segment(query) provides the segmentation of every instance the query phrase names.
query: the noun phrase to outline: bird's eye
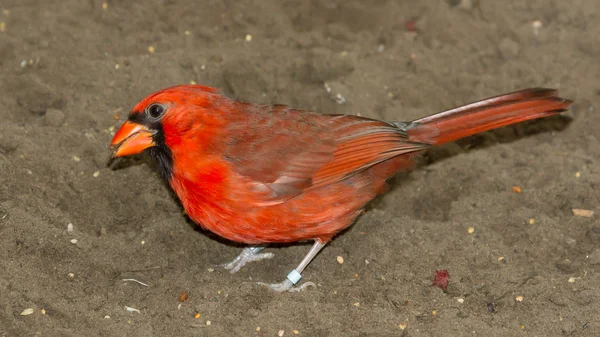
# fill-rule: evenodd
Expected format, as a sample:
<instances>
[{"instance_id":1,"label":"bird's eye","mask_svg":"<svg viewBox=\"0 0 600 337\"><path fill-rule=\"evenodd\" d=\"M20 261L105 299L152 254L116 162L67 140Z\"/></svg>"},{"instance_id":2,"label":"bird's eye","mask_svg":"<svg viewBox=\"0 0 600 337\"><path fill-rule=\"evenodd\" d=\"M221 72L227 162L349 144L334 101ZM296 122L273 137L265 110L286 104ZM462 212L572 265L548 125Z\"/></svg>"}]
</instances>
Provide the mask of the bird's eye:
<instances>
[{"instance_id":1,"label":"bird's eye","mask_svg":"<svg viewBox=\"0 0 600 337\"><path fill-rule=\"evenodd\" d=\"M150 117L151 116L153 118L158 118L162 116L165 111L165 107L159 104L153 104L149 106L148 105L147 111Z\"/></svg>"}]
</instances>

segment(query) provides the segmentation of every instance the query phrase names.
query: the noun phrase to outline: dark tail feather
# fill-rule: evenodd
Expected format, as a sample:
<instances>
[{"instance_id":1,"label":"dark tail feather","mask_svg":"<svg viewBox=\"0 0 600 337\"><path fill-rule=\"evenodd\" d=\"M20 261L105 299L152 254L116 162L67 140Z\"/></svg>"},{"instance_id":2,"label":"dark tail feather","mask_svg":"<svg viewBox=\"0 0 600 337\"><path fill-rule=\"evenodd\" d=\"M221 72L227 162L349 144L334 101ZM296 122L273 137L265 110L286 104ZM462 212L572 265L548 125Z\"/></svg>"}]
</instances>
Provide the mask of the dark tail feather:
<instances>
[{"instance_id":1,"label":"dark tail feather","mask_svg":"<svg viewBox=\"0 0 600 337\"><path fill-rule=\"evenodd\" d=\"M556 89L532 88L486 99L442 112L416 120L406 126L406 130L411 141L426 143L436 145L452 141L497 128L525 121L558 114L565 111L572 104L571 100L560 98Z\"/></svg>"}]
</instances>

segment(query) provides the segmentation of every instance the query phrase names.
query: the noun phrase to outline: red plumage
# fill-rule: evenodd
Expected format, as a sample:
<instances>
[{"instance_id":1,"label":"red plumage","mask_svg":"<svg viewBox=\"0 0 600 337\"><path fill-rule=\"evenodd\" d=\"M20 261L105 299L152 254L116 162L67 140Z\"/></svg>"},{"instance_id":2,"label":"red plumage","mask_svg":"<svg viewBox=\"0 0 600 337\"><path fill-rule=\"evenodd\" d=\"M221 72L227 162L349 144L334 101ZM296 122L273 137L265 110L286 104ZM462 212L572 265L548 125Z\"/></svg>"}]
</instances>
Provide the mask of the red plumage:
<instances>
[{"instance_id":1,"label":"red plumage","mask_svg":"<svg viewBox=\"0 0 600 337\"><path fill-rule=\"evenodd\" d=\"M234 101L221 95L214 88L192 85L183 85L162 90L145 98L131 112L129 125L118 132L112 142L117 157L120 151L129 154L153 147L156 159L164 161L165 176L180 199L188 215L201 226L227 239L250 244L297 241L314 239L325 243L342 230L351 225L366 204L385 188L385 181L399 171L410 166L415 155L426 148L492 129L528 120L557 114L565 110L572 102L558 97L555 89L530 89L487 99L426 117L409 123L387 122L349 115L325 115L279 106L262 106ZM141 132L129 130L135 125L143 125L146 146L135 139ZM163 114L155 119L147 114L153 104L163 108ZM128 142L139 144L128 149Z\"/></svg>"}]
</instances>

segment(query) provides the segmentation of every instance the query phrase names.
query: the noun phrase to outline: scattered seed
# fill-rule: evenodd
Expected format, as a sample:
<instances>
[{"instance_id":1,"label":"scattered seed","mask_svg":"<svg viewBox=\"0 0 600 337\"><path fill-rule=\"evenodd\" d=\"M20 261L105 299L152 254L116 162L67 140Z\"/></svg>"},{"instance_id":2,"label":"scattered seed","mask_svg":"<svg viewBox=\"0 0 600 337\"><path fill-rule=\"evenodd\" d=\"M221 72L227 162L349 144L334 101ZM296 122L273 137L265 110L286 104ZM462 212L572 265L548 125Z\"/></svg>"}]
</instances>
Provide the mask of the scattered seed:
<instances>
[{"instance_id":1,"label":"scattered seed","mask_svg":"<svg viewBox=\"0 0 600 337\"><path fill-rule=\"evenodd\" d=\"M458 298L457 301L462 304L462 302L463 304L465 300L463 299L465 298Z\"/></svg>"},{"instance_id":2,"label":"scattered seed","mask_svg":"<svg viewBox=\"0 0 600 337\"><path fill-rule=\"evenodd\" d=\"M570 277L568 280L569 283L575 283L577 279L580 279L577 277L578 278L574 277Z\"/></svg>"},{"instance_id":3,"label":"scattered seed","mask_svg":"<svg viewBox=\"0 0 600 337\"><path fill-rule=\"evenodd\" d=\"M124 307L127 312L133 312L140 313L142 312L138 309L132 307L126 306L124 306Z\"/></svg>"},{"instance_id":4,"label":"scattered seed","mask_svg":"<svg viewBox=\"0 0 600 337\"><path fill-rule=\"evenodd\" d=\"M292 330L292 332L294 335L298 335L301 333L297 330Z\"/></svg>"},{"instance_id":5,"label":"scattered seed","mask_svg":"<svg viewBox=\"0 0 600 337\"><path fill-rule=\"evenodd\" d=\"M179 302L183 302L187 301L188 297L189 297L189 293L186 291L182 291L179 296L178 298Z\"/></svg>"},{"instance_id":6,"label":"scattered seed","mask_svg":"<svg viewBox=\"0 0 600 337\"><path fill-rule=\"evenodd\" d=\"M580 172L576 172L575 175L576 178L580 178L581 174Z\"/></svg>"},{"instance_id":7,"label":"scattered seed","mask_svg":"<svg viewBox=\"0 0 600 337\"><path fill-rule=\"evenodd\" d=\"M41 311L42 315L46 315L46 311L43 307L40 311Z\"/></svg>"},{"instance_id":8,"label":"scattered seed","mask_svg":"<svg viewBox=\"0 0 600 337\"><path fill-rule=\"evenodd\" d=\"M0 22L0 32L4 33L6 30L6 23L4 22Z\"/></svg>"},{"instance_id":9,"label":"scattered seed","mask_svg":"<svg viewBox=\"0 0 600 337\"><path fill-rule=\"evenodd\" d=\"M142 245L145 245L146 242L143 240L139 243Z\"/></svg>"},{"instance_id":10,"label":"scattered seed","mask_svg":"<svg viewBox=\"0 0 600 337\"><path fill-rule=\"evenodd\" d=\"M208 268L207 271L210 272L214 272L214 268Z\"/></svg>"},{"instance_id":11,"label":"scattered seed","mask_svg":"<svg viewBox=\"0 0 600 337\"><path fill-rule=\"evenodd\" d=\"M72 232L74 231L74 227L72 223L68 223L67 228L67 232Z\"/></svg>"},{"instance_id":12,"label":"scattered seed","mask_svg":"<svg viewBox=\"0 0 600 337\"><path fill-rule=\"evenodd\" d=\"M191 31L187 30L185 30L184 33L184 35L189 36L191 35Z\"/></svg>"},{"instance_id":13,"label":"scattered seed","mask_svg":"<svg viewBox=\"0 0 600 337\"><path fill-rule=\"evenodd\" d=\"M513 189L513 192L517 193L521 193L522 191L521 187L517 186L513 186L512 191Z\"/></svg>"},{"instance_id":14,"label":"scattered seed","mask_svg":"<svg viewBox=\"0 0 600 337\"><path fill-rule=\"evenodd\" d=\"M284 330L279 330L278 332L278 336L280 337L284 336L284 332L285 334Z\"/></svg>"},{"instance_id":15,"label":"scattered seed","mask_svg":"<svg viewBox=\"0 0 600 337\"><path fill-rule=\"evenodd\" d=\"M93 177L97 178L100 174L100 171L96 171L93 173Z\"/></svg>"},{"instance_id":16,"label":"scattered seed","mask_svg":"<svg viewBox=\"0 0 600 337\"><path fill-rule=\"evenodd\" d=\"M516 296L515 300L518 302L523 302L524 298L523 296L519 295L520 296Z\"/></svg>"},{"instance_id":17,"label":"scattered seed","mask_svg":"<svg viewBox=\"0 0 600 337\"><path fill-rule=\"evenodd\" d=\"M208 326L209 326L213 323L209 320L208 320L204 323Z\"/></svg>"},{"instance_id":18,"label":"scattered seed","mask_svg":"<svg viewBox=\"0 0 600 337\"><path fill-rule=\"evenodd\" d=\"M359 276L359 274L355 273L354 276L354 278L358 278Z\"/></svg>"},{"instance_id":19,"label":"scattered seed","mask_svg":"<svg viewBox=\"0 0 600 337\"><path fill-rule=\"evenodd\" d=\"M467 232L469 234L473 234L475 230L474 227L468 227Z\"/></svg>"},{"instance_id":20,"label":"scattered seed","mask_svg":"<svg viewBox=\"0 0 600 337\"><path fill-rule=\"evenodd\" d=\"M78 242L78 240L76 239L72 239L69 241L73 244L79 243Z\"/></svg>"},{"instance_id":21,"label":"scattered seed","mask_svg":"<svg viewBox=\"0 0 600 337\"><path fill-rule=\"evenodd\" d=\"M336 259L339 264L343 264L344 262L344 258L341 256L337 256L337 257Z\"/></svg>"},{"instance_id":22,"label":"scattered seed","mask_svg":"<svg viewBox=\"0 0 600 337\"><path fill-rule=\"evenodd\" d=\"M120 69L120 65L118 63L116 64L115 64L114 68L115 66L115 70L116 70Z\"/></svg>"},{"instance_id":23,"label":"scattered seed","mask_svg":"<svg viewBox=\"0 0 600 337\"><path fill-rule=\"evenodd\" d=\"M247 34L245 37L245 39L248 43L249 42L252 40L252 36L251 34Z\"/></svg>"},{"instance_id":24,"label":"scattered seed","mask_svg":"<svg viewBox=\"0 0 600 337\"><path fill-rule=\"evenodd\" d=\"M155 47L153 46L149 46L148 48L148 52L152 54L155 53Z\"/></svg>"},{"instance_id":25,"label":"scattered seed","mask_svg":"<svg viewBox=\"0 0 600 337\"><path fill-rule=\"evenodd\" d=\"M262 331L261 330L261 328L260 327L256 327L255 331L258 332Z\"/></svg>"},{"instance_id":26,"label":"scattered seed","mask_svg":"<svg viewBox=\"0 0 600 337\"><path fill-rule=\"evenodd\" d=\"M498 256L498 261L503 261L505 259L504 256L500 256L499 258Z\"/></svg>"},{"instance_id":27,"label":"scattered seed","mask_svg":"<svg viewBox=\"0 0 600 337\"><path fill-rule=\"evenodd\" d=\"M68 277L72 279L76 276L75 275L74 273L68 273Z\"/></svg>"},{"instance_id":28,"label":"scattered seed","mask_svg":"<svg viewBox=\"0 0 600 337\"><path fill-rule=\"evenodd\" d=\"M407 327L407 323L401 323L400 322L399 327L401 330L405 330Z\"/></svg>"},{"instance_id":29,"label":"scattered seed","mask_svg":"<svg viewBox=\"0 0 600 337\"><path fill-rule=\"evenodd\" d=\"M27 308L23 310L20 314L21 316L25 316L30 315L34 313L34 309L32 308Z\"/></svg>"},{"instance_id":30,"label":"scattered seed","mask_svg":"<svg viewBox=\"0 0 600 337\"><path fill-rule=\"evenodd\" d=\"M524 330L523 329L526 327L524 325L520 325L520 329Z\"/></svg>"},{"instance_id":31,"label":"scattered seed","mask_svg":"<svg viewBox=\"0 0 600 337\"><path fill-rule=\"evenodd\" d=\"M102 4L102 8L103 10L107 10L108 6L107 2L103 2Z\"/></svg>"},{"instance_id":32,"label":"scattered seed","mask_svg":"<svg viewBox=\"0 0 600 337\"><path fill-rule=\"evenodd\" d=\"M73 155L72 158L72 160L76 162L80 162L81 161L80 157L79 157L75 155Z\"/></svg>"},{"instance_id":33,"label":"scattered seed","mask_svg":"<svg viewBox=\"0 0 600 337\"><path fill-rule=\"evenodd\" d=\"M529 224L532 225L535 223L535 219L534 218L530 218L532 219L529 219Z\"/></svg>"},{"instance_id":34,"label":"scattered seed","mask_svg":"<svg viewBox=\"0 0 600 337\"><path fill-rule=\"evenodd\" d=\"M199 319L201 316L201 314L200 313L196 313L194 317L195 319Z\"/></svg>"},{"instance_id":35,"label":"scattered seed","mask_svg":"<svg viewBox=\"0 0 600 337\"><path fill-rule=\"evenodd\" d=\"M585 217L589 218L593 217L594 213L594 211L585 209L577 209L576 208L572 209L574 216Z\"/></svg>"},{"instance_id":36,"label":"scattered seed","mask_svg":"<svg viewBox=\"0 0 600 337\"><path fill-rule=\"evenodd\" d=\"M193 85L196 85L198 83L196 81L192 80L190 80L189 83Z\"/></svg>"},{"instance_id":37,"label":"scattered seed","mask_svg":"<svg viewBox=\"0 0 600 337\"><path fill-rule=\"evenodd\" d=\"M437 311L436 310L432 310L431 314L434 316L438 315L437 314Z\"/></svg>"},{"instance_id":38,"label":"scattered seed","mask_svg":"<svg viewBox=\"0 0 600 337\"><path fill-rule=\"evenodd\" d=\"M360 307L360 303L358 302L356 302L352 304L356 307Z\"/></svg>"},{"instance_id":39,"label":"scattered seed","mask_svg":"<svg viewBox=\"0 0 600 337\"><path fill-rule=\"evenodd\" d=\"M110 316L109 315L105 315L104 318L105 319L110 319Z\"/></svg>"}]
</instances>

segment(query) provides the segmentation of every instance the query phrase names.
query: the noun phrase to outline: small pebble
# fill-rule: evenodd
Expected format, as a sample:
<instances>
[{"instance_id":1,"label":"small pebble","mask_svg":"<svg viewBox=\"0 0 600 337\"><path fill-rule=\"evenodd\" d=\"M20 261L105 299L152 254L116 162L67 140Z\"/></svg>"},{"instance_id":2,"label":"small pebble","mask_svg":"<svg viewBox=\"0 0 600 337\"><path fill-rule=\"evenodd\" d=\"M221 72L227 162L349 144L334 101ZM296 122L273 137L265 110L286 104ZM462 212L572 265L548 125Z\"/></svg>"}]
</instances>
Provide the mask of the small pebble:
<instances>
[{"instance_id":1,"label":"small pebble","mask_svg":"<svg viewBox=\"0 0 600 337\"><path fill-rule=\"evenodd\" d=\"M104 318L105 319L110 319L110 316L109 315L105 315Z\"/></svg>"},{"instance_id":2,"label":"small pebble","mask_svg":"<svg viewBox=\"0 0 600 337\"><path fill-rule=\"evenodd\" d=\"M523 296L519 295L520 296L516 296L515 300L518 302L523 302L524 298Z\"/></svg>"},{"instance_id":3,"label":"small pebble","mask_svg":"<svg viewBox=\"0 0 600 337\"><path fill-rule=\"evenodd\" d=\"M209 326L213 323L209 320L208 320L204 323L208 326Z\"/></svg>"},{"instance_id":4,"label":"small pebble","mask_svg":"<svg viewBox=\"0 0 600 337\"><path fill-rule=\"evenodd\" d=\"M100 171L96 171L93 173L93 177L97 178L100 174Z\"/></svg>"},{"instance_id":5,"label":"small pebble","mask_svg":"<svg viewBox=\"0 0 600 337\"><path fill-rule=\"evenodd\" d=\"M210 272L214 272L214 268L208 268L207 271Z\"/></svg>"},{"instance_id":6,"label":"small pebble","mask_svg":"<svg viewBox=\"0 0 600 337\"><path fill-rule=\"evenodd\" d=\"M67 227L67 231L69 232L73 232L74 231L74 227L72 223L68 223Z\"/></svg>"},{"instance_id":7,"label":"small pebble","mask_svg":"<svg viewBox=\"0 0 600 337\"><path fill-rule=\"evenodd\" d=\"M465 298L458 298L457 301L462 304L462 302L463 304L465 300L463 299Z\"/></svg>"},{"instance_id":8,"label":"small pebble","mask_svg":"<svg viewBox=\"0 0 600 337\"><path fill-rule=\"evenodd\" d=\"M34 309L32 308L27 308L23 310L20 314L21 316L25 316L30 315L34 313Z\"/></svg>"},{"instance_id":9,"label":"small pebble","mask_svg":"<svg viewBox=\"0 0 600 337\"><path fill-rule=\"evenodd\" d=\"M79 157L75 155L72 156L73 161L78 162L82 161L81 160L80 157Z\"/></svg>"},{"instance_id":10,"label":"small pebble","mask_svg":"<svg viewBox=\"0 0 600 337\"><path fill-rule=\"evenodd\" d=\"M284 330L279 330L278 332L278 336L280 337L284 336L284 332L285 334Z\"/></svg>"},{"instance_id":11,"label":"small pebble","mask_svg":"<svg viewBox=\"0 0 600 337\"><path fill-rule=\"evenodd\" d=\"M339 264L343 264L344 262L344 258L341 256L337 256L337 257L336 259Z\"/></svg>"},{"instance_id":12,"label":"small pebble","mask_svg":"<svg viewBox=\"0 0 600 337\"><path fill-rule=\"evenodd\" d=\"M585 209L579 209L573 208L572 211L574 216L585 217L589 218L593 217L594 213L594 211Z\"/></svg>"},{"instance_id":13,"label":"small pebble","mask_svg":"<svg viewBox=\"0 0 600 337\"><path fill-rule=\"evenodd\" d=\"M141 245L145 245L146 242L143 240L139 243L141 243Z\"/></svg>"},{"instance_id":14,"label":"small pebble","mask_svg":"<svg viewBox=\"0 0 600 337\"><path fill-rule=\"evenodd\" d=\"M76 276L75 275L74 273L68 273L68 277L72 279Z\"/></svg>"},{"instance_id":15,"label":"small pebble","mask_svg":"<svg viewBox=\"0 0 600 337\"><path fill-rule=\"evenodd\" d=\"M117 63L116 65L115 63L115 68L116 70L120 69L120 65Z\"/></svg>"},{"instance_id":16,"label":"small pebble","mask_svg":"<svg viewBox=\"0 0 600 337\"><path fill-rule=\"evenodd\" d=\"M185 291L182 291L179 296L178 298L179 302L183 302L187 301L187 300L189 297L189 292Z\"/></svg>"},{"instance_id":17,"label":"small pebble","mask_svg":"<svg viewBox=\"0 0 600 337\"><path fill-rule=\"evenodd\" d=\"M469 234L473 234L475 230L474 227L470 227L467 229L467 233Z\"/></svg>"}]
</instances>

